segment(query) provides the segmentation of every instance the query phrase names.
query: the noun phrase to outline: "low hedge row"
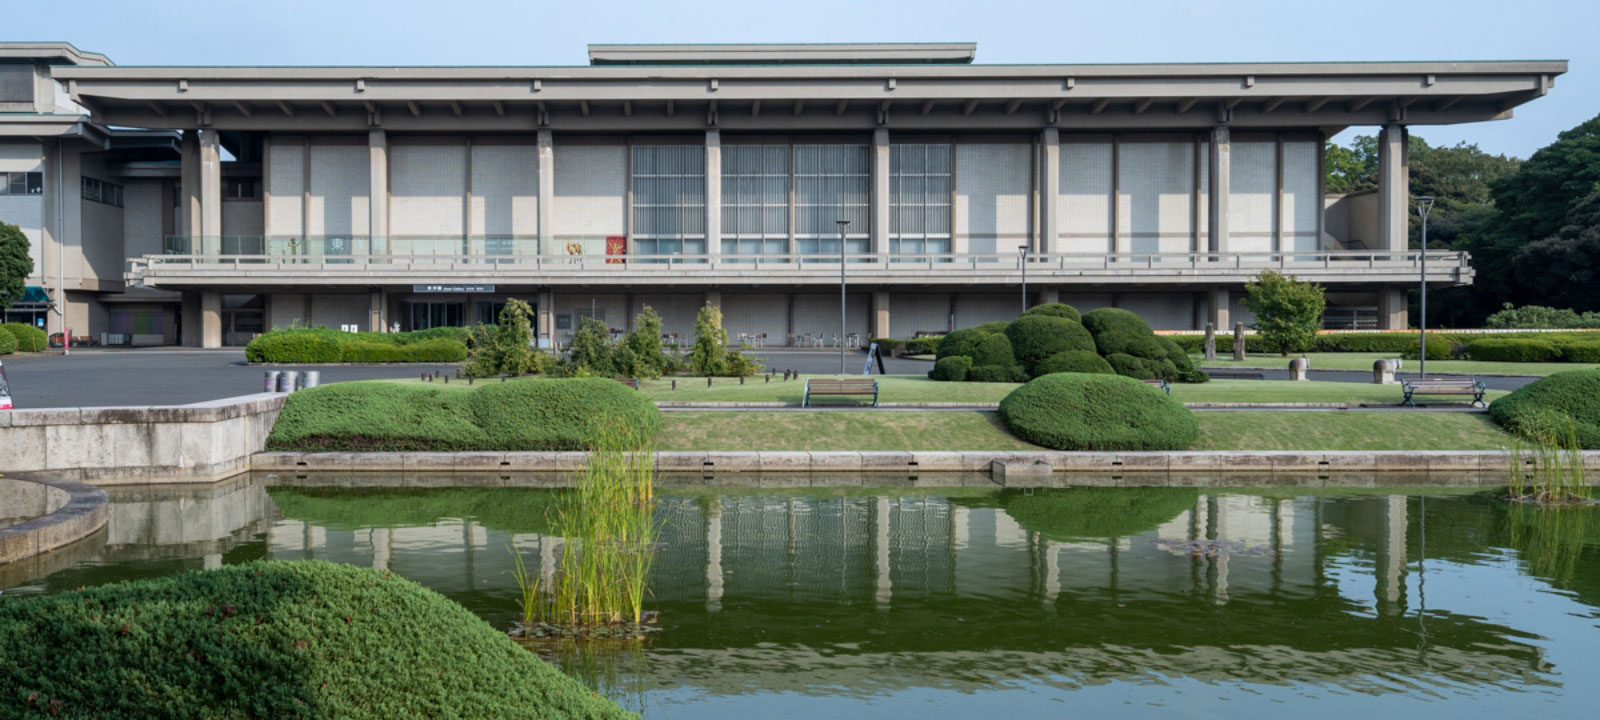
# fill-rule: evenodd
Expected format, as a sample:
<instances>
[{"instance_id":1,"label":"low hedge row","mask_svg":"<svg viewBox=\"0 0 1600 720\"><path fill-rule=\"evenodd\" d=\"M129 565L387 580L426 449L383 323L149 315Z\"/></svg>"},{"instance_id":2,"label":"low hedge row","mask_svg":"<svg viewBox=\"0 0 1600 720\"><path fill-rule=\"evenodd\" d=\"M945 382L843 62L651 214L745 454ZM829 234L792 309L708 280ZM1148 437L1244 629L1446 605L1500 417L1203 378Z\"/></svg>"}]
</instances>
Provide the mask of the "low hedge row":
<instances>
[{"instance_id":1,"label":"low hedge row","mask_svg":"<svg viewBox=\"0 0 1600 720\"><path fill-rule=\"evenodd\" d=\"M269 561L111 584L78 591L0 601L0 717L142 718L147 717L218 718L272 717L369 719L414 717L489 718L614 718L635 717L542 660L454 601L390 572L312 561Z\"/></svg>"},{"instance_id":2,"label":"low hedge row","mask_svg":"<svg viewBox=\"0 0 1600 720\"><path fill-rule=\"evenodd\" d=\"M10 336L15 341L16 351L25 352L42 352L46 350L48 342L46 333L40 329L24 323L6 323L0 325L0 331Z\"/></svg>"},{"instance_id":3,"label":"low hedge row","mask_svg":"<svg viewBox=\"0 0 1600 720\"><path fill-rule=\"evenodd\" d=\"M1529 351L1502 350L1499 344L1504 341L1527 341L1546 344L1559 348L1574 345L1583 346L1574 354L1585 358L1591 345L1600 344L1600 333L1512 333L1488 335L1429 331L1429 359L1446 359L1463 356L1476 360L1500 360L1502 353L1525 354ZM1365 352L1390 353L1415 357L1418 345L1416 333L1324 333L1316 336L1311 352ZM1201 353L1204 348L1204 335L1166 335L1188 353ZM1246 335L1246 352L1272 353L1278 351L1259 335ZM1232 334L1218 334L1216 340L1218 353L1230 353L1234 350ZM1596 360L1572 360L1557 350L1549 361L1600 362ZM1472 353L1472 346L1486 341L1489 355L1481 356ZM1443 343L1443 352L1434 349L1435 341ZM1531 360L1505 360L1513 362L1535 362Z\"/></svg>"},{"instance_id":4,"label":"low hedge row","mask_svg":"<svg viewBox=\"0 0 1600 720\"><path fill-rule=\"evenodd\" d=\"M247 360L251 362L278 363L354 363L459 362L466 359L469 328L439 328L403 333L349 333L318 328L306 329L275 330L258 336L246 346Z\"/></svg>"},{"instance_id":5,"label":"low hedge row","mask_svg":"<svg viewBox=\"0 0 1600 720\"><path fill-rule=\"evenodd\" d=\"M661 423L657 407L645 395L612 380L599 378L537 378L485 383L469 391L382 382L348 382L325 385L291 394L266 443L269 450L296 451L567 451L588 449L595 444L594 418L613 417L644 436L653 436Z\"/></svg>"},{"instance_id":6,"label":"low hedge row","mask_svg":"<svg viewBox=\"0 0 1600 720\"><path fill-rule=\"evenodd\" d=\"M1511 362L1561 362L1600 363L1600 337L1592 339L1573 339L1559 336L1552 338L1487 338L1474 340L1466 345L1466 355L1473 360Z\"/></svg>"}]
</instances>

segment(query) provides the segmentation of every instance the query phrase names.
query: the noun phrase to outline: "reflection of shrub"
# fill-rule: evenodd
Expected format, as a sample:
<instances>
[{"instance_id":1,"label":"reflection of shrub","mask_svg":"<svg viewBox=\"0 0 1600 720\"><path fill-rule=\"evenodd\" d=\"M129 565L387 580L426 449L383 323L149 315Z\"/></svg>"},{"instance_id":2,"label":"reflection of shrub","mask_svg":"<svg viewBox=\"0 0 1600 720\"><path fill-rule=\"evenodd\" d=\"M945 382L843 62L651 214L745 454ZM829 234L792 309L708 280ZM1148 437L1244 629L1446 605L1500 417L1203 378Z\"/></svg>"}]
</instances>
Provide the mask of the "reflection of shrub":
<instances>
[{"instance_id":1,"label":"reflection of shrub","mask_svg":"<svg viewBox=\"0 0 1600 720\"><path fill-rule=\"evenodd\" d=\"M549 511L556 503L558 491L544 489L492 487L398 488L274 487L267 491L283 516L328 529L353 530L434 525L443 520L470 519L490 529L511 533L553 534Z\"/></svg>"},{"instance_id":2,"label":"reflection of shrub","mask_svg":"<svg viewBox=\"0 0 1600 720\"><path fill-rule=\"evenodd\" d=\"M1198 435L1198 425L1192 413L1158 389L1136 380L1120 376L1062 373L1038 377L1012 392L1000 403L999 411L1012 433L1024 440L1050 448L1065 450L1181 450L1190 446Z\"/></svg>"},{"instance_id":3,"label":"reflection of shrub","mask_svg":"<svg viewBox=\"0 0 1600 720\"><path fill-rule=\"evenodd\" d=\"M1042 360L1058 353L1072 351L1096 351L1095 343L1089 332L1075 320L1043 314L1023 315L1009 325L1005 333L1006 338L1010 341L1017 362L1025 367L1032 369Z\"/></svg>"},{"instance_id":4,"label":"reflection of shrub","mask_svg":"<svg viewBox=\"0 0 1600 720\"><path fill-rule=\"evenodd\" d=\"M1511 432L1529 438L1553 422L1571 422L1576 433L1578 444L1585 449L1600 449L1600 369L1559 372L1538 380L1492 402L1489 408L1490 417Z\"/></svg>"},{"instance_id":5,"label":"reflection of shrub","mask_svg":"<svg viewBox=\"0 0 1600 720\"><path fill-rule=\"evenodd\" d=\"M8 599L0 607L0 686L6 689L7 716L60 714L71 717L333 717L360 720L403 717L546 718L623 718L631 715L546 663L459 604L398 574L319 561L257 562L108 585L44 596Z\"/></svg>"},{"instance_id":6,"label":"reflection of shrub","mask_svg":"<svg viewBox=\"0 0 1600 720\"><path fill-rule=\"evenodd\" d=\"M1045 375L1059 372L1113 374L1116 372L1105 359L1091 351L1075 350L1057 353L1046 358L1037 365L1035 371L1036 375Z\"/></svg>"},{"instance_id":7,"label":"reflection of shrub","mask_svg":"<svg viewBox=\"0 0 1600 720\"><path fill-rule=\"evenodd\" d=\"M938 381L953 381L958 382L966 380L972 366L971 359L965 356L957 355L942 358L936 361L933 369L929 374L930 379Z\"/></svg>"},{"instance_id":8,"label":"reflection of shrub","mask_svg":"<svg viewBox=\"0 0 1600 720\"><path fill-rule=\"evenodd\" d=\"M1187 510L1193 509L1198 499L1198 490L1191 488L1078 488L1066 490L1035 490L1030 492L1012 489L1000 491L999 503L1008 515L1026 530L1037 532L1049 539L1063 541L1122 538L1153 530Z\"/></svg>"}]
</instances>

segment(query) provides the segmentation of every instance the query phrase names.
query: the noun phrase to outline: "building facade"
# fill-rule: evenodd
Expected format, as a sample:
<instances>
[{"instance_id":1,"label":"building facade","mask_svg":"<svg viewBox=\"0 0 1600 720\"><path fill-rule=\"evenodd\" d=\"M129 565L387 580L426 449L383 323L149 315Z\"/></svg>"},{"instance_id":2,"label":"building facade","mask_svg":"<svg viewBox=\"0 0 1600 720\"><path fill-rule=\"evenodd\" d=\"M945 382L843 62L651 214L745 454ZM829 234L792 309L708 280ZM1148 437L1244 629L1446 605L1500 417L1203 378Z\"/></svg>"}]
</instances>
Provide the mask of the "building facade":
<instances>
[{"instance_id":1,"label":"building facade","mask_svg":"<svg viewBox=\"0 0 1600 720\"><path fill-rule=\"evenodd\" d=\"M383 331L491 321L508 297L535 305L540 341L562 343L585 315L623 331L645 304L662 314L665 332L688 339L699 306L719 304L730 336L801 345L936 332L1014 317L1025 304L1054 301L1132 309L1161 330L1250 321L1238 300L1245 282L1268 267L1327 286L1330 325L1406 327L1404 291L1419 282L1422 257L1408 248L1407 127L1500 119L1549 90L1565 61L1133 65L975 65L973 44L591 46L587 67L124 67L61 43L0 44L1 220L21 224L37 249L34 303L17 308L57 330L118 342L233 346L268 328L320 326ZM1334 199L1323 192L1323 143L1348 126L1376 126L1381 142L1378 192ZM1426 281L1435 287L1471 283L1473 270L1463 253L1428 252Z\"/></svg>"}]
</instances>

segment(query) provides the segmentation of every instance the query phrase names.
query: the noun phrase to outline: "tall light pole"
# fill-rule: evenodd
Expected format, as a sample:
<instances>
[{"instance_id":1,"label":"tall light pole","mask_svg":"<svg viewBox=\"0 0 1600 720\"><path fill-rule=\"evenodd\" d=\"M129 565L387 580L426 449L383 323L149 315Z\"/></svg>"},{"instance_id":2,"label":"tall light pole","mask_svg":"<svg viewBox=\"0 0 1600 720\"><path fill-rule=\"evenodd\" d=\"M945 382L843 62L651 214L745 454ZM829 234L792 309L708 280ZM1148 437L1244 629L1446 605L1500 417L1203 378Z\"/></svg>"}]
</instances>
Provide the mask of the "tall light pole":
<instances>
[{"instance_id":1,"label":"tall light pole","mask_svg":"<svg viewBox=\"0 0 1600 720\"><path fill-rule=\"evenodd\" d=\"M1434 200L1433 196L1418 196L1418 211L1421 218L1421 246L1419 254L1420 264L1420 278L1419 282L1420 302L1419 335L1419 373L1420 379L1426 379L1426 352L1427 297L1426 276L1427 227L1428 220Z\"/></svg>"},{"instance_id":2,"label":"tall light pole","mask_svg":"<svg viewBox=\"0 0 1600 720\"><path fill-rule=\"evenodd\" d=\"M1026 273L1026 264L1030 249L1028 245L1018 245L1021 273L1021 312L1026 313L1028 309L1028 303Z\"/></svg>"},{"instance_id":3,"label":"tall light pole","mask_svg":"<svg viewBox=\"0 0 1600 720\"><path fill-rule=\"evenodd\" d=\"M844 219L836 220L839 230L840 252L840 310L841 330L839 337L840 375L846 374L846 359L845 350L846 324L846 262L845 249L846 229L851 221Z\"/></svg>"}]
</instances>

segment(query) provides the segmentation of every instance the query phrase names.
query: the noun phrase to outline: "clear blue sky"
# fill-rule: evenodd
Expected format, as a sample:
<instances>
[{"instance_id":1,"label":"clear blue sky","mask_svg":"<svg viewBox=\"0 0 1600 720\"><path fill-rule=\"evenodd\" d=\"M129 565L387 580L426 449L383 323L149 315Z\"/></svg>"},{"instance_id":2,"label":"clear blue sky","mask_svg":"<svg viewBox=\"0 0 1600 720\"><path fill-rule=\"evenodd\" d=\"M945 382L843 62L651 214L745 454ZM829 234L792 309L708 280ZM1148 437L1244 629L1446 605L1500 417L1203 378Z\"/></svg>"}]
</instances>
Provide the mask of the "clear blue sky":
<instances>
[{"instance_id":1,"label":"clear blue sky","mask_svg":"<svg viewBox=\"0 0 1600 720\"><path fill-rule=\"evenodd\" d=\"M128 65L584 65L587 42L740 42L977 41L979 63L1565 59L1572 64L1548 97L1517 109L1512 121L1413 129L1433 144L1476 143L1487 151L1524 157L1555 139L1556 134L1600 113L1599 3L1588 0L1393 0L1277 1L1005 0L854 2L833 0L652 2L623 1L403 0L278 0L190 2L15 1L0 10L0 40L65 40Z\"/></svg>"}]
</instances>

